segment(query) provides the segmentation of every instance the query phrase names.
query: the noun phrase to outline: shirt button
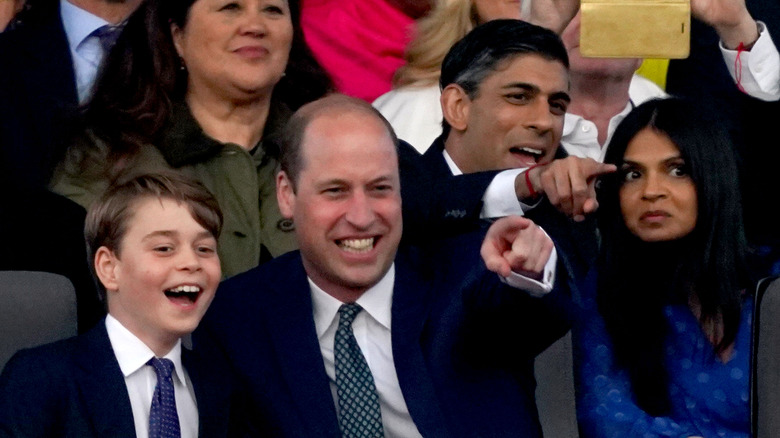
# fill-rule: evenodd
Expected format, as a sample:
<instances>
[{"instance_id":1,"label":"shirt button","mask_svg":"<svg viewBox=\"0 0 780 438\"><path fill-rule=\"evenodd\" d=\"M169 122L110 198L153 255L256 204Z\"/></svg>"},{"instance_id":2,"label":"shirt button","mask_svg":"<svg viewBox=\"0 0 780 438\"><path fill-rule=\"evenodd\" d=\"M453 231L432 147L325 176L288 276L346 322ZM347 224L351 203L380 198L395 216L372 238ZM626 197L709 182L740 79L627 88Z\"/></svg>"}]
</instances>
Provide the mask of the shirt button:
<instances>
[{"instance_id":1,"label":"shirt button","mask_svg":"<svg viewBox=\"0 0 780 438\"><path fill-rule=\"evenodd\" d=\"M583 125L582 127L582 131L587 133L588 132L589 132L591 128L590 127L589 125Z\"/></svg>"}]
</instances>

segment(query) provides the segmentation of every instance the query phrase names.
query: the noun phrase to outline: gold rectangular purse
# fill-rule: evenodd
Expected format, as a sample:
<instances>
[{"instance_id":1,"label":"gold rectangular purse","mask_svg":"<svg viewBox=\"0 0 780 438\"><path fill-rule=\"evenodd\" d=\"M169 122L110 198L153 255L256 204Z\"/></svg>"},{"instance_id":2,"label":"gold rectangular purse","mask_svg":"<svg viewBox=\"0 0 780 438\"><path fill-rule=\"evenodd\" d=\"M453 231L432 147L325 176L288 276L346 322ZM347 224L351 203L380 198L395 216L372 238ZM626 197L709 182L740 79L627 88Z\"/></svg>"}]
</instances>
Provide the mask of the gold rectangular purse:
<instances>
[{"instance_id":1,"label":"gold rectangular purse","mask_svg":"<svg viewBox=\"0 0 780 438\"><path fill-rule=\"evenodd\" d=\"M690 0L581 0L581 22L580 51L584 56L593 57L645 58L686 58L690 50Z\"/></svg>"}]
</instances>

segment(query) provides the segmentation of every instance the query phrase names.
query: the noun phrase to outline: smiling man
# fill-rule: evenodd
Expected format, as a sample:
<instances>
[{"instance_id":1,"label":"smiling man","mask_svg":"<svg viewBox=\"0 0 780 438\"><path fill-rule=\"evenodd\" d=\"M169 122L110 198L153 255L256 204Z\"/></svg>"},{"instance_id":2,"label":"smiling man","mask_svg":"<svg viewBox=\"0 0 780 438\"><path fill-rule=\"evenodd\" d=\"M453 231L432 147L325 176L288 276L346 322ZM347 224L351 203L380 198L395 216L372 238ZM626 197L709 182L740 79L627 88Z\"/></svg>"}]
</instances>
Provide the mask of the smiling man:
<instances>
[{"instance_id":1,"label":"smiling man","mask_svg":"<svg viewBox=\"0 0 780 438\"><path fill-rule=\"evenodd\" d=\"M506 285L479 260L479 246L485 233L464 236L456 242L441 242L433 248L399 248L402 230L401 198L396 139L388 123L368 103L343 96L332 96L303 106L290 120L282 140L281 171L277 178L277 196L282 213L293 220L300 249L225 282L194 338L195 348L215 359L227 359L246 411L235 426L250 436L293 436L364 437L541 436L533 393L533 358L567 329L554 304L559 290L538 299L528 294L551 289L552 241L528 219L515 217L498 222L488 233L483 246L486 263L516 287Z\"/></svg>"}]
</instances>

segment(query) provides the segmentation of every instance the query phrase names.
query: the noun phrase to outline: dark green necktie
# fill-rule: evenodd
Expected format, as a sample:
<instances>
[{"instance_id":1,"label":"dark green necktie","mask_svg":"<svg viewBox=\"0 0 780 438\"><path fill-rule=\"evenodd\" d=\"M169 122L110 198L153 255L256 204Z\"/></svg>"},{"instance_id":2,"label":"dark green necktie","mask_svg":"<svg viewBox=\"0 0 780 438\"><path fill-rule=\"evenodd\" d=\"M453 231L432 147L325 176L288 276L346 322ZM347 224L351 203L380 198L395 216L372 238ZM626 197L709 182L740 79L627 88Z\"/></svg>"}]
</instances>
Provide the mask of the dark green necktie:
<instances>
[{"instance_id":1,"label":"dark green necktie","mask_svg":"<svg viewBox=\"0 0 780 438\"><path fill-rule=\"evenodd\" d=\"M352 323L355 317L362 309L358 304L343 304L339 309L339 325L335 335L334 350L335 371L339 413L339 420L342 436L346 438L367 438L384 437L379 401L373 377L365 359L357 343L352 330Z\"/></svg>"}]
</instances>

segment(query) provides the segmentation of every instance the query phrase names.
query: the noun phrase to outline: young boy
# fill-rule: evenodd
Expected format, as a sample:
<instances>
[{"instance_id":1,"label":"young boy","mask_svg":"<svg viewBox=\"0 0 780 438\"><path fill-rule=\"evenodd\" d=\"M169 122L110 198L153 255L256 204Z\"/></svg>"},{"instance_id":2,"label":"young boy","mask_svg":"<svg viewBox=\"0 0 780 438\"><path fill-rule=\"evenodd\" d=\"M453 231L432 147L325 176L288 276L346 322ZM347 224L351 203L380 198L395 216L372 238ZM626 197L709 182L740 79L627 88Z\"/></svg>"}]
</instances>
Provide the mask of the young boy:
<instances>
[{"instance_id":1,"label":"young boy","mask_svg":"<svg viewBox=\"0 0 780 438\"><path fill-rule=\"evenodd\" d=\"M92 330L78 337L19 352L10 360L0 377L0 435L35 437L172 437L223 436L227 434L228 385L220 380L221 372L181 347L181 338L194 330L211 302L220 279L220 265L216 246L222 223L222 216L216 201L205 188L180 175L142 175L110 189L88 211L85 230L91 266L101 285L109 315Z\"/></svg>"}]
</instances>

